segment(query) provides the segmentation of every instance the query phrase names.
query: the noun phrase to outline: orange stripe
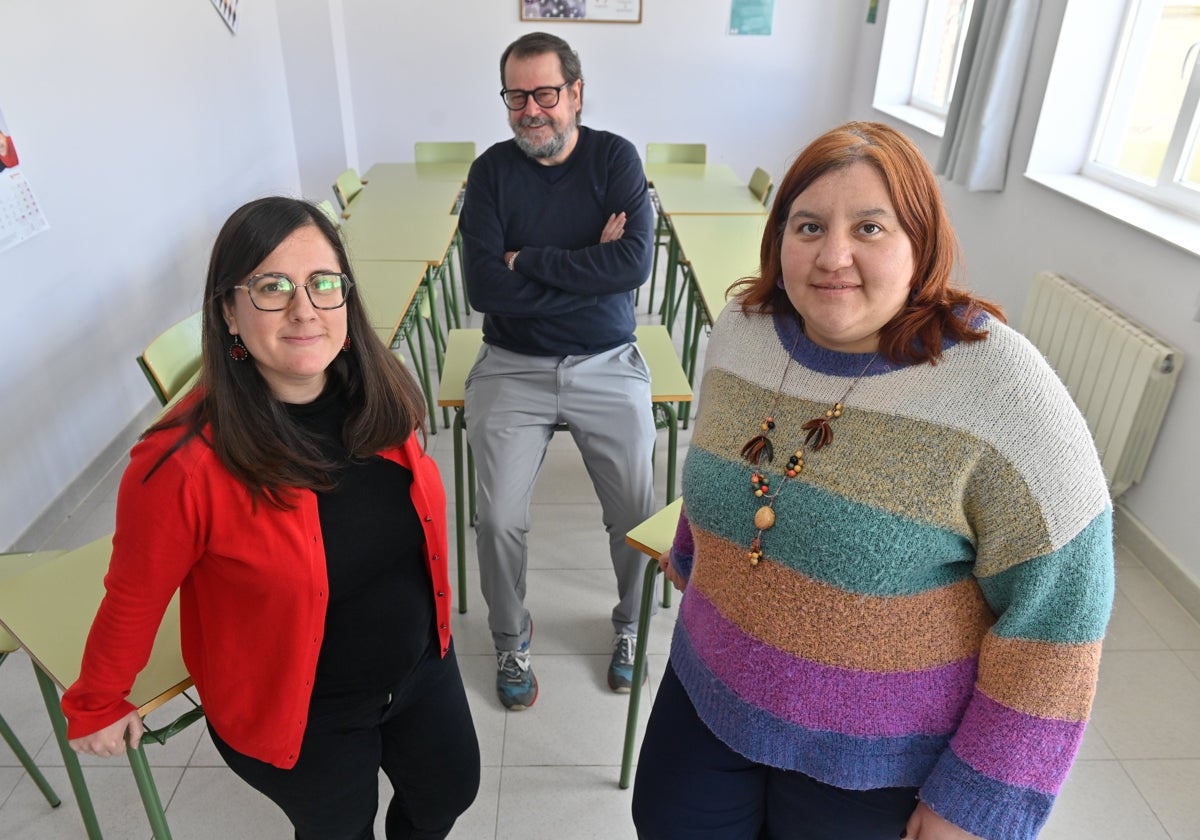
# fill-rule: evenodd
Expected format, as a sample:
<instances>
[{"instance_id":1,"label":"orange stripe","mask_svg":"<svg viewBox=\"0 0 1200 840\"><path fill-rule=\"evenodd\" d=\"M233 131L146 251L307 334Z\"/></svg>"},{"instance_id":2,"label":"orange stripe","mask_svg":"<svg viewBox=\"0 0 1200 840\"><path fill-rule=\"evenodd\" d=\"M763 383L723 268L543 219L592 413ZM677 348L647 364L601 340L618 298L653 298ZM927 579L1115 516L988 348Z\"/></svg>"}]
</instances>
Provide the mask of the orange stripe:
<instances>
[{"instance_id":1,"label":"orange stripe","mask_svg":"<svg viewBox=\"0 0 1200 840\"><path fill-rule=\"evenodd\" d=\"M1101 653L1100 641L1074 645L998 637L990 634L984 640L979 664L978 688L998 702L1012 709L1043 718L1071 721L1082 721L1088 718L1093 700Z\"/></svg>"},{"instance_id":2,"label":"orange stripe","mask_svg":"<svg viewBox=\"0 0 1200 840\"><path fill-rule=\"evenodd\" d=\"M878 672L912 671L943 665L975 656L994 618L973 578L917 595L885 597L851 594L767 561L751 567L743 547L735 546L693 525L696 547L696 563L690 583L714 603L722 614L747 634L798 657L829 665Z\"/></svg>"}]
</instances>

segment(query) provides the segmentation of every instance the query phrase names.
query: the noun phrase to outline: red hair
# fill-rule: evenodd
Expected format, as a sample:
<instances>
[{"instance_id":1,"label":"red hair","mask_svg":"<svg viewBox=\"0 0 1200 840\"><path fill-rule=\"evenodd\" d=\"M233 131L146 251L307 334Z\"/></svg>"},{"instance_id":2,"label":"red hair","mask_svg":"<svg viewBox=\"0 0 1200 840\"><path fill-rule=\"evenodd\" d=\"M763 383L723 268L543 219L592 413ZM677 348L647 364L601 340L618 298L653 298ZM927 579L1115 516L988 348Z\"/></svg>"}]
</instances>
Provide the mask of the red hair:
<instances>
[{"instance_id":1,"label":"red hair","mask_svg":"<svg viewBox=\"0 0 1200 840\"><path fill-rule=\"evenodd\" d=\"M775 282L782 276L781 243L793 201L820 177L859 162L873 166L882 178L902 227L913 245L914 271L908 304L880 330L879 352L893 363L936 363L942 352L942 340L975 341L985 338L988 331L973 328L970 323L985 311L1004 322L1000 306L976 297L952 283L952 274L960 258L958 242L946 213L936 178L922 154L907 137L884 123L851 121L822 135L802 151L781 182L766 224L760 249L760 275L739 280L730 288L739 294L743 308L757 308L765 312L795 310L785 292Z\"/></svg>"}]
</instances>

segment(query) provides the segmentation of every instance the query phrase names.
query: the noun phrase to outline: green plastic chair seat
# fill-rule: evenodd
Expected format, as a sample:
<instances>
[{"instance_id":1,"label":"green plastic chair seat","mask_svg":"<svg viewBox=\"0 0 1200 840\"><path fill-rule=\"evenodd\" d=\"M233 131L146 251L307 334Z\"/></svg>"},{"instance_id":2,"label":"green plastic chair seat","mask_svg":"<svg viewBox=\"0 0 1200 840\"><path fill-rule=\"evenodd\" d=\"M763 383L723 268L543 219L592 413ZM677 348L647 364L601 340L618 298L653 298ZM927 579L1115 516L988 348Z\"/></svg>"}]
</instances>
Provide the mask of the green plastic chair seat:
<instances>
[{"instance_id":1,"label":"green plastic chair seat","mask_svg":"<svg viewBox=\"0 0 1200 840\"><path fill-rule=\"evenodd\" d=\"M160 402L164 406L183 391L184 387L195 377L201 366L201 312L198 311L173 325L154 339L136 359Z\"/></svg>"}]
</instances>

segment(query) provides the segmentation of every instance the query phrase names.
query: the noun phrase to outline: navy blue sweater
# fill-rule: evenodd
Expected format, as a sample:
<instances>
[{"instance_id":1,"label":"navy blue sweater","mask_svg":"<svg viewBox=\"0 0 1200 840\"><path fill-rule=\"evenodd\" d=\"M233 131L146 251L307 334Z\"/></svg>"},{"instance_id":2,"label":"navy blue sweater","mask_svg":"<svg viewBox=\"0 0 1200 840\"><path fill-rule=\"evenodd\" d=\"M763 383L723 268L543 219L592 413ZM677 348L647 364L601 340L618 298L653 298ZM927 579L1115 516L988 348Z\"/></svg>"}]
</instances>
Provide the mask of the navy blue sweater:
<instances>
[{"instance_id":1,"label":"navy blue sweater","mask_svg":"<svg viewBox=\"0 0 1200 840\"><path fill-rule=\"evenodd\" d=\"M526 156L512 140L493 145L471 165L459 225L464 247L466 285L471 306L484 314L484 340L514 352L545 356L593 354L634 340L633 292L648 279L653 249L653 218L643 166L632 144L617 135L580 126L578 143L566 163L547 168ZM623 237L600 245L599 237L611 213L627 213ZM505 251L520 251L514 271L509 271L503 260Z\"/></svg>"}]
</instances>

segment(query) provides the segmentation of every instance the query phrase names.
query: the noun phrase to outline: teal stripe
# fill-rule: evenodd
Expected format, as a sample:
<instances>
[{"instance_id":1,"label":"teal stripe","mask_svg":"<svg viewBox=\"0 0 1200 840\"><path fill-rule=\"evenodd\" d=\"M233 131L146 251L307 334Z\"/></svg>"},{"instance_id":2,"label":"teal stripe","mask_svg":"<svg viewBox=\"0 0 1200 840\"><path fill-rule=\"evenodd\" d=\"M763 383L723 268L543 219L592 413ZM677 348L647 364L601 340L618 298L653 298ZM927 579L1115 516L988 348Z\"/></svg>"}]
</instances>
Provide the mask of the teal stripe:
<instances>
[{"instance_id":1,"label":"teal stripe","mask_svg":"<svg viewBox=\"0 0 1200 840\"><path fill-rule=\"evenodd\" d=\"M981 588L995 611L1004 617L991 629L997 636L1073 644L1097 641L1103 637L1114 595L1114 578L1112 536L1112 509L1110 505L1062 548L1020 564L994 576L980 580Z\"/></svg>"},{"instance_id":2,"label":"teal stripe","mask_svg":"<svg viewBox=\"0 0 1200 840\"><path fill-rule=\"evenodd\" d=\"M975 555L971 542L960 535L884 511L800 481L791 480L775 503L777 524L763 535L766 557L804 575L851 592L883 596L913 595L960 581L971 575ZM689 451L683 474L683 490L691 523L739 546L748 546L756 533L752 518L762 502L753 495L749 480L750 469L744 461L731 462L708 451L694 447ZM729 487L744 487L744 492L729 493Z\"/></svg>"}]
</instances>

